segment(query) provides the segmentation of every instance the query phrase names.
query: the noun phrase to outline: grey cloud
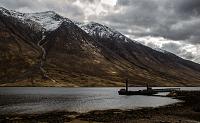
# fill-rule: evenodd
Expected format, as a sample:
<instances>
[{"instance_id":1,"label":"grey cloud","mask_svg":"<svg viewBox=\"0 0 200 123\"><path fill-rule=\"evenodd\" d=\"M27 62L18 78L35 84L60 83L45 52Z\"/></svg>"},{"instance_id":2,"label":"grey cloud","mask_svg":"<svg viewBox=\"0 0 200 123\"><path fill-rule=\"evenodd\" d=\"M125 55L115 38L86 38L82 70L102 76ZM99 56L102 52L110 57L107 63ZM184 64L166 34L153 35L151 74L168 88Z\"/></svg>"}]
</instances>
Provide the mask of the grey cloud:
<instances>
[{"instance_id":1,"label":"grey cloud","mask_svg":"<svg viewBox=\"0 0 200 123\"><path fill-rule=\"evenodd\" d=\"M10 0L1 0L1 4L2 6L7 8L10 9L17 10L21 8L25 8L25 7L30 9L34 11L37 9L39 10L37 11L44 10L43 8L45 7L41 8L41 3L37 0L14 0L16 1Z\"/></svg>"},{"instance_id":2,"label":"grey cloud","mask_svg":"<svg viewBox=\"0 0 200 123\"><path fill-rule=\"evenodd\" d=\"M195 56L190 52L185 52L182 54L182 58L183 57L190 60L195 58Z\"/></svg>"},{"instance_id":3,"label":"grey cloud","mask_svg":"<svg viewBox=\"0 0 200 123\"><path fill-rule=\"evenodd\" d=\"M181 57L186 59L191 60L198 62L200 62L199 56L200 55L196 54L191 53L194 51L186 51L188 50L184 49L184 45L182 44L178 44L174 42L170 42L168 43L163 44L160 48L159 46L159 48L163 49L167 51L171 51L170 52L175 54ZM154 48L158 47L154 44L155 43L149 42L151 43L147 43L147 46Z\"/></svg>"},{"instance_id":4,"label":"grey cloud","mask_svg":"<svg viewBox=\"0 0 200 123\"><path fill-rule=\"evenodd\" d=\"M199 18L200 18L199 14L200 12L200 1L198 0L161 0L125 0L118 0L118 6L120 6L124 8L122 12L116 14L108 15L108 16L104 18L104 20L108 20L113 23L115 23L119 25L124 23L128 26L124 28L127 28L134 27L133 25L142 27L141 32L134 33L133 31L132 35L143 36L147 36L149 35L161 37L166 37L164 38L175 40L190 41L190 43L200 43L199 39L200 31L199 33L200 22ZM143 31L149 28L149 31ZM131 29L134 30L134 28ZM196 19L197 21L194 20Z\"/></svg>"},{"instance_id":5,"label":"grey cloud","mask_svg":"<svg viewBox=\"0 0 200 123\"><path fill-rule=\"evenodd\" d=\"M180 54L182 52L180 48L181 48L181 45L180 45L176 43L171 42L169 43L163 44L161 48L165 50L170 51L176 54Z\"/></svg>"},{"instance_id":6,"label":"grey cloud","mask_svg":"<svg viewBox=\"0 0 200 123\"><path fill-rule=\"evenodd\" d=\"M173 53L186 59L193 60L197 62L200 62L198 59L194 59L197 57L200 57L196 54L195 56L192 52L194 51L187 51L186 48L185 50L183 45L171 42L169 43L163 44L161 48L165 50L169 51Z\"/></svg>"},{"instance_id":7,"label":"grey cloud","mask_svg":"<svg viewBox=\"0 0 200 123\"><path fill-rule=\"evenodd\" d=\"M150 42L146 44L148 45L146 46L148 46L154 49L154 48L158 48L157 47L154 43ZM145 43L144 41L143 43Z\"/></svg>"},{"instance_id":8,"label":"grey cloud","mask_svg":"<svg viewBox=\"0 0 200 123\"><path fill-rule=\"evenodd\" d=\"M67 2L64 0L58 0L60 1L54 0L1 0L0 2L2 6L8 9L16 10L20 10L21 12L28 12L26 11L27 9L31 11L27 11L30 12L37 12L46 11L51 10L49 11L54 11L64 16L74 19L83 19L84 17L83 18L84 13L83 12L79 7L72 4L76 0L67 0ZM85 2L92 2L92 0L85 0Z\"/></svg>"},{"instance_id":9,"label":"grey cloud","mask_svg":"<svg viewBox=\"0 0 200 123\"><path fill-rule=\"evenodd\" d=\"M193 15L199 15L200 13L200 1L198 0L177 0L176 6L176 10L181 13Z\"/></svg>"},{"instance_id":10,"label":"grey cloud","mask_svg":"<svg viewBox=\"0 0 200 123\"><path fill-rule=\"evenodd\" d=\"M155 17L156 11L158 8L158 7L155 2L148 0L128 0L127 3L127 4L124 3L126 2L123 2L123 7L125 4L126 6L124 10L124 11L121 12L117 14L108 15L105 19L111 20L112 22L123 23L124 23L129 26L131 25L135 25L145 27L149 27L154 26ZM121 3L120 1L125 1L123 0L121 0L117 3Z\"/></svg>"}]
</instances>

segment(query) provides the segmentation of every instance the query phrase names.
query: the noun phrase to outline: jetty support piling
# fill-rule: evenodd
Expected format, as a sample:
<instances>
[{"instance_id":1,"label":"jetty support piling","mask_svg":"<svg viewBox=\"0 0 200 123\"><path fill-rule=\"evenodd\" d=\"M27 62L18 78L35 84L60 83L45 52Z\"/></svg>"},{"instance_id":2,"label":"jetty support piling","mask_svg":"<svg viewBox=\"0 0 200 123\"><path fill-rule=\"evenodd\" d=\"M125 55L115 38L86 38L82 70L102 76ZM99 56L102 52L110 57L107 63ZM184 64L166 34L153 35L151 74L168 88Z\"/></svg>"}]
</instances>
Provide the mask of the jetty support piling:
<instances>
[{"instance_id":1,"label":"jetty support piling","mask_svg":"<svg viewBox=\"0 0 200 123\"><path fill-rule=\"evenodd\" d=\"M128 92L128 79L126 79L126 92Z\"/></svg>"}]
</instances>

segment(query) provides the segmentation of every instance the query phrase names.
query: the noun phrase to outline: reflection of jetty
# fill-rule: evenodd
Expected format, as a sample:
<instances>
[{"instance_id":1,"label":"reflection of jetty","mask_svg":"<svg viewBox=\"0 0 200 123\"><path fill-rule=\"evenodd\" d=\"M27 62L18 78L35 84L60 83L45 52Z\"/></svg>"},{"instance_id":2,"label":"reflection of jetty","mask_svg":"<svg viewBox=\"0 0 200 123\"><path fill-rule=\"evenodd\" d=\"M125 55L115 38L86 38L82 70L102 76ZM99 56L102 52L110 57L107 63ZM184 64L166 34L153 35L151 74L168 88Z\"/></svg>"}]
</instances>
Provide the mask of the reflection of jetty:
<instances>
[{"instance_id":1,"label":"reflection of jetty","mask_svg":"<svg viewBox=\"0 0 200 123\"><path fill-rule=\"evenodd\" d=\"M129 91L128 88L128 80L126 80L126 89L121 89L118 91L119 95L152 95L163 92L169 92L178 91L181 89L179 88L171 88L157 89L152 89L147 83L147 89L135 91Z\"/></svg>"}]
</instances>

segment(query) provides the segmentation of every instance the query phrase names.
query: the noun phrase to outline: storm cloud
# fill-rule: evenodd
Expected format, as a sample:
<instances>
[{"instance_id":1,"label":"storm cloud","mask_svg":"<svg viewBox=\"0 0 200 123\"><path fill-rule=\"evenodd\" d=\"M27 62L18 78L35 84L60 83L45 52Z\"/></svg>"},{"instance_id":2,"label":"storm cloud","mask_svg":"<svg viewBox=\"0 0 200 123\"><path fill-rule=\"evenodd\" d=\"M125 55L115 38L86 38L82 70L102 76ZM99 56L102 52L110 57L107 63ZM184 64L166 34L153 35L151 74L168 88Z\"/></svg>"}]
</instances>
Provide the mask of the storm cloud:
<instances>
[{"instance_id":1,"label":"storm cloud","mask_svg":"<svg viewBox=\"0 0 200 123\"><path fill-rule=\"evenodd\" d=\"M63 16L67 17L73 20L85 22L86 21L95 21L106 25L115 29L124 34L130 38L138 41L150 47L155 48L160 48L166 50L184 58L200 63L200 0L0 0L0 5L8 9L12 9L23 12L35 12L51 10L55 11Z\"/></svg>"}]
</instances>

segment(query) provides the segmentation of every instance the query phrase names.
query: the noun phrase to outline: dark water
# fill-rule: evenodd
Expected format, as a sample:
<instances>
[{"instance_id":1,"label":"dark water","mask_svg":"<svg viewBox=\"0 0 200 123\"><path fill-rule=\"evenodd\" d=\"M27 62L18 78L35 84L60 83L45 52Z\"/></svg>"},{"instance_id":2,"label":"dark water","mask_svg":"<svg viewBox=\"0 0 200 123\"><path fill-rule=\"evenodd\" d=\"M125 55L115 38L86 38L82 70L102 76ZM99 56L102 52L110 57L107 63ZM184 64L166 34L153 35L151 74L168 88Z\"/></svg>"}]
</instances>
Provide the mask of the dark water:
<instances>
[{"instance_id":1,"label":"dark water","mask_svg":"<svg viewBox=\"0 0 200 123\"><path fill-rule=\"evenodd\" d=\"M178 100L164 97L142 96L120 96L117 92L120 88L66 88L34 87L4 87L0 89L0 114L10 114L15 113L20 114L39 113L43 113L53 111L66 111L87 112L93 110L119 109L133 109L143 107L154 107L161 106L178 102ZM182 88L185 90L196 90L200 89L200 88ZM130 90L136 90L143 89L145 88L140 88L130 88Z\"/></svg>"}]
</instances>

